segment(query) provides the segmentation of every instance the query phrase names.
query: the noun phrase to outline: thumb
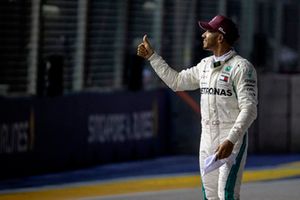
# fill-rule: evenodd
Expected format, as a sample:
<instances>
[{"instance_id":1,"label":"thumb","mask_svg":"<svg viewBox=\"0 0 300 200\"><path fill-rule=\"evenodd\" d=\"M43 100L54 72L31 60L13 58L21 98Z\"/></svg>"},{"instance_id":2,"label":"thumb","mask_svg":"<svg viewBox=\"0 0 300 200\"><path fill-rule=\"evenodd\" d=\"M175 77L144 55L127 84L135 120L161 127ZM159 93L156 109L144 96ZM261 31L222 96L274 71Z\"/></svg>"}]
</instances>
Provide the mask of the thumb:
<instances>
[{"instance_id":1,"label":"thumb","mask_svg":"<svg viewBox=\"0 0 300 200\"><path fill-rule=\"evenodd\" d=\"M215 153L218 153L219 149L220 151L220 147L219 145L215 151Z\"/></svg>"},{"instance_id":2,"label":"thumb","mask_svg":"<svg viewBox=\"0 0 300 200\"><path fill-rule=\"evenodd\" d=\"M152 48L149 40L147 35L144 35L143 40L144 46L145 44L146 49L151 49Z\"/></svg>"}]
</instances>

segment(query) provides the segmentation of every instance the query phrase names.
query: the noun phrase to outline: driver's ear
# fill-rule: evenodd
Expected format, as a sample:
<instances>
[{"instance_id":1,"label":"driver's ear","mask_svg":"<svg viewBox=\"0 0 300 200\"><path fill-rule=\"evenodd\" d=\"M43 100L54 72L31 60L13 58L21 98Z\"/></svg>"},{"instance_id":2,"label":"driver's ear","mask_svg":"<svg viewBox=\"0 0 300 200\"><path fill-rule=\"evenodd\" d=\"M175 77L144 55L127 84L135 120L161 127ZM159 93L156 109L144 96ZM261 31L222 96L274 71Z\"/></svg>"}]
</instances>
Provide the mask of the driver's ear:
<instances>
[{"instance_id":1,"label":"driver's ear","mask_svg":"<svg viewBox=\"0 0 300 200\"><path fill-rule=\"evenodd\" d=\"M224 40L224 35L223 34L219 34L218 39L218 40L221 44Z\"/></svg>"}]
</instances>

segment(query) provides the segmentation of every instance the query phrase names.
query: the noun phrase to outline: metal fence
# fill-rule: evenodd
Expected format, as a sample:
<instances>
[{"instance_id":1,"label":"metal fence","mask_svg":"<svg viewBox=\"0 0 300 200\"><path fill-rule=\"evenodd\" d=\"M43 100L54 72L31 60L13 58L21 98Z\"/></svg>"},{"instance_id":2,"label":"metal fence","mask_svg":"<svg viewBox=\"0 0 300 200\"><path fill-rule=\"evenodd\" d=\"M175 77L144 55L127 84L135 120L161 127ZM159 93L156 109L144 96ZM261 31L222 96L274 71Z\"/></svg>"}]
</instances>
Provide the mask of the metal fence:
<instances>
[{"instance_id":1,"label":"metal fence","mask_svg":"<svg viewBox=\"0 0 300 200\"><path fill-rule=\"evenodd\" d=\"M218 13L227 15L238 23L241 34L241 38L236 47L240 54L252 61L260 73L266 72L287 73L299 73L299 51L300 47L299 28L300 2L295 0L286 1L276 0L256 0L252 1L240 0L193 0L189 1L179 0L48 0L1 0L0 5L0 64L0 92L4 95L47 95L47 88L52 87L60 94L89 90L106 91L125 90L129 89L136 90L160 86L160 83L146 63L135 56L136 46L141 40L144 33L148 34L156 50L175 68L179 70L196 64L204 56L208 54L201 49L201 31L197 26L197 20L201 19L208 20ZM51 81L62 82L55 86L51 86ZM62 70L50 70L54 65Z\"/></svg>"}]
</instances>

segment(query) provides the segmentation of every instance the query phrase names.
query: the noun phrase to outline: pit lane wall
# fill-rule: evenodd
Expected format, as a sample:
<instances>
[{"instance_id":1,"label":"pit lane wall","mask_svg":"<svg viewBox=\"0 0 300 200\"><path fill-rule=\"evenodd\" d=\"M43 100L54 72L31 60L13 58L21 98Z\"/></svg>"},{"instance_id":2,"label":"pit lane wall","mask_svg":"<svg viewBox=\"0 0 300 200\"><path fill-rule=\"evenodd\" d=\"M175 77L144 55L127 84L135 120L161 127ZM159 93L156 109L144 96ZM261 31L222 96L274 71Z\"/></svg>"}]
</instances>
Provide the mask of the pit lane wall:
<instances>
[{"instance_id":1,"label":"pit lane wall","mask_svg":"<svg viewBox=\"0 0 300 200\"><path fill-rule=\"evenodd\" d=\"M163 90L129 93L122 92L110 94L99 94L93 93L69 95L62 97L52 97L4 98L0 98L0 178L4 178L44 172L74 168L104 163L125 161L137 159L143 159L163 155L166 151L166 139L168 132L168 118L167 92Z\"/></svg>"},{"instance_id":2,"label":"pit lane wall","mask_svg":"<svg viewBox=\"0 0 300 200\"><path fill-rule=\"evenodd\" d=\"M200 135L200 116L196 113L179 97L168 89L159 90L130 93L126 92L120 92L112 94L99 94L93 93L68 95L63 97L45 98L30 97L26 98L0 98L0 178L50 171L69 169L97 164L126 161L160 156L166 154L198 154ZM249 132L249 153L300 153L300 75L259 74L258 79L259 94L258 117ZM195 101L199 101L199 91L187 92Z\"/></svg>"}]
</instances>

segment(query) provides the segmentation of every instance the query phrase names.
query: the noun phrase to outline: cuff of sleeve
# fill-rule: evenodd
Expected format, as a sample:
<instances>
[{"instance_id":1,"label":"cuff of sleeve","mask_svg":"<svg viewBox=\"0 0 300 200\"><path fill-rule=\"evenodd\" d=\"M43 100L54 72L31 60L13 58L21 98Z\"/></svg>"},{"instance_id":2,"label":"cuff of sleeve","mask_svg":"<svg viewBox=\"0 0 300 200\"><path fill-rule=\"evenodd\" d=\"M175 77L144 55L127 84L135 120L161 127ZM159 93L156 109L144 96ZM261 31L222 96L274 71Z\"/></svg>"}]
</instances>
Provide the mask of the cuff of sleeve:
<instances>
[{"instance_id":1,"label":"cuff of sleeve","mask_svg":"<svg viewBox=\"0 0 300 200\"><path fill-rule=\"evenodd\" d=\"M225 138L234 144L238 141L240 135L239 135L237 131L231 130L227 138Z\"/></svg>"},{"instance_id":2,"label":"cuff of sleeve","mask_svg":"<svg viewBox=\"0 0 300 200\"><path fill-rule=\"evenodd\" d=\"M156 59L158 56L158 55L155 51L148 59L148 61L152 61Z\"/></svg>"}]
</instances>

